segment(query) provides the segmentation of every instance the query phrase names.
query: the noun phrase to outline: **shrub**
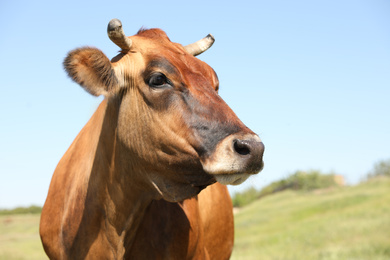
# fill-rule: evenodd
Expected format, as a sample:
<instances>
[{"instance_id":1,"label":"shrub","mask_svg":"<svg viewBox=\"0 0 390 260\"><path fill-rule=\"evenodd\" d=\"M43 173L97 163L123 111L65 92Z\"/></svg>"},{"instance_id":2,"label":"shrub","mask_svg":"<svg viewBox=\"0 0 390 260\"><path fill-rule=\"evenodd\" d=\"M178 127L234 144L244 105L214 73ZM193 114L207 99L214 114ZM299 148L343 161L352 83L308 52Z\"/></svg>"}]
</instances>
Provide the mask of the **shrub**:
<instances>
[{"instance_id":1,"label":"shrub","mask_svg":"<svg viewBox=\"0 0 390 260\"><path fill-rule=\"evenodd\" d=\"M1 210L0 211L0 215L7 215L24 214L40 214L42 210L42 208L38 206L33 206L35 205L28 207L19 207L14 209L8 210L5 209Z\"/></svg>"},{"instance_id":2,"label":"shrub","mask_svg":"<svg viewBox=\"0 0 390 260\"><path fill-rule=\"evenodd\" d=\"M284 179L274 182L267 186L263 188L260 192L260 196L268 195L272 193L279 192L287 189L308 191L316 189L331 187L336 185L336 175L332 173L328 174L324 174L317 170L312 170L308 171L297 171L293 174Z\"/></svg>"},{"instance_id":3,"label":"shrub","mask_svg":"<svg viewBox=\"0 0 390 260\"><path fill-rule=\"evenodd\" d=\"M386 159L388 160L382 160L374 164L374 165L373 169L369 172L368 177L369 178L381 176L386 176L390 177L390 159Z\"/></svg>"},{"instance_id":4,"label":"shrub","mask_svg":"<svg viewBox=\"0 0 390 260\"><path fill-rule=\"evenodd\" d=\"M284 179L274 182L270 184L263 188L259 191L252 187L242 192L235 193L232 199L234 207L241 207L246 205L255 200L260 198L271 194L289 189L294 190L310 191L316 189L327 188L333 186L339 185L336 176L334 173L324 174L317 170L311 170L309 171L297 171L293 174Z\"/></svg>"},{"instance_id":5,"label":"shrub","mask_svg":"<svg viewBox=\"0 0 390 260\"><path fill-rule=\"evenodd\" d=\"M294 174L287 178L287 182L288 188L290 188L294 190L303 190L308 191L316 189L325 188L335 185L335 174L321 174L321 172L317 170L312 170L307 172L303 171L298 171L294 173Z\"/></svg>"},{"instance_id":6,"label":"shrub","mask_svg":"<svg viewBox=\"0 0 390 260\"><path fill-rule=\"evenodd\" d=\"M232 199L233 205L235 207L242 207L259 198L259 192L254 187L250 187L244 191L235 193Z\"/></svg>"}]
</instances>

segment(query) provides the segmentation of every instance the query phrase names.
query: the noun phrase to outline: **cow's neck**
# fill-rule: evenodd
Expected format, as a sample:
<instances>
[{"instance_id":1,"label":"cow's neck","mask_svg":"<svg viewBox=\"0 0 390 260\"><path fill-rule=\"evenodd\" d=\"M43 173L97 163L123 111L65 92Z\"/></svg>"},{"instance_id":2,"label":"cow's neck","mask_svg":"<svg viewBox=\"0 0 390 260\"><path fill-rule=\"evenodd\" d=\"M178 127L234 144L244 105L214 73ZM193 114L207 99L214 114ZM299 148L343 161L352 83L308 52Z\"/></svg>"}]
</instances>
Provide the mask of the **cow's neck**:
<instances>
[{"instance_id":1,"label":"cow's neck","mask_svg":"<svg viewBox=\"0 0 390 260\"><path fill-rule=\"evenodd\" d=\"M112 100L109 102L103 101L97 112L105 107L101 132L92 169L90 178L95 178L88 183L95 186L87 189L93 189L100 192L98 201L95 197L92 201L104 206L93 205L94 208L100 208L99 213L102 233L101 235L105 236L111 247L112 251L116 252L116 258L121 258L125 252L124 244L131 245L136 233L138 227L148 206L155 197L153 190L144 179L145 175L140 172L140 168L135 165L135 160L132 156L118 139L116 134L116 130L119 108L119 101Z\"/></svg>"}]
</instances>

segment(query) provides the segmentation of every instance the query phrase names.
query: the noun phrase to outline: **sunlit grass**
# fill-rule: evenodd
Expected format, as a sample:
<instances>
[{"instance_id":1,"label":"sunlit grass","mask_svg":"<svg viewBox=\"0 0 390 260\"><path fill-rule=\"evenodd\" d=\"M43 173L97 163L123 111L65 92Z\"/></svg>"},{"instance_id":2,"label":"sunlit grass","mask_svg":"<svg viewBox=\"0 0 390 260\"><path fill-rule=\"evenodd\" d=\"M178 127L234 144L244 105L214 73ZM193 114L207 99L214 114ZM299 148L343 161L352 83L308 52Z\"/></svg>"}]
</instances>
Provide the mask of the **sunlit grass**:
<instances>
[{"instance_id":1,"label":"sunlit grass","mask_svg":"<svg viewBox=\"0 0 390 260\"><path fill-rule=\"evenodd\" d=\"M354 187L344 187L306 193L301 192L287 191L264 198L251 204L244 208L235 215L235 224L236 228L235 245L232 259L390 259L390 178L379 178Z\"/></svg>"},{"instance_id":2,"label":"sunlit grass","mask_svg":"<svg viewBox=\"0 0 390 260\"><path fill-rule=\"evenodd\" d=\"M32 259L30 260L39 259L47 259L47 258L42 247L39 235L39 222L40 214L27 214L23 215L10 215L0 216L0 260Z\"/></svg>"},{"instance_id":3,"label":"sunlit grass","mask_svg":"<svg viewBox=\"0 0 390 260\"><path fill-rule=\"evenodd\" d=\"M308 192L286 191L265 197L241 209L235 216L235 246L232 259L261 259L290 260L297 259L301 260L310 259L357 259L372 259L379 260L390 259L390 178L379 178L353 187L344 187ZM10 215L0 216L0 259L10 260L17 259L47 259L42 247L39 236L39 214L28 214L24 215Z\"/></svg>"}]
</instances>

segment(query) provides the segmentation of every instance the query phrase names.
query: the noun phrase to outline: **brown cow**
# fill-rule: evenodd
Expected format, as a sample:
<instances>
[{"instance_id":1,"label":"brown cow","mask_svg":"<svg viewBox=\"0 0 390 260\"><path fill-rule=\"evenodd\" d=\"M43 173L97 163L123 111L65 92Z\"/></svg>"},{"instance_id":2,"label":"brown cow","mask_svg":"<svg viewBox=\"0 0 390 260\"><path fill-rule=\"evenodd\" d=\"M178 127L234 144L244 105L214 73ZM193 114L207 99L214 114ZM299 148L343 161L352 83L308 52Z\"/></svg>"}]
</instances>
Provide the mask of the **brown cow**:
<instances>
[{"instance_id":1,"label":"brown cow","mask_svg":"<svg viewBox=\"0 0 390 260\"><path fill-rule=\"evenodd\" d=\"M51 259L229 259L233 246L233 225L232 204L225 184L239 184L263 168L262 158L264 147L258 136L243 124L217 93L219 80L211 67L194 57L209 48L215 40L210 35L195 43L184 47L170 41L164 32L158 29L142 30L132 37L125 37L119 20L114 19L109 23L108 30L109 38L121 48L121 53L110 61L100 50L93 48L81 48L70 52L64 62L65 69L72 79L93 95L104 95L105 99L74 141L59 163L54 173L41 217L40 232L45 251Z\"/></svg>"}]
</instances>

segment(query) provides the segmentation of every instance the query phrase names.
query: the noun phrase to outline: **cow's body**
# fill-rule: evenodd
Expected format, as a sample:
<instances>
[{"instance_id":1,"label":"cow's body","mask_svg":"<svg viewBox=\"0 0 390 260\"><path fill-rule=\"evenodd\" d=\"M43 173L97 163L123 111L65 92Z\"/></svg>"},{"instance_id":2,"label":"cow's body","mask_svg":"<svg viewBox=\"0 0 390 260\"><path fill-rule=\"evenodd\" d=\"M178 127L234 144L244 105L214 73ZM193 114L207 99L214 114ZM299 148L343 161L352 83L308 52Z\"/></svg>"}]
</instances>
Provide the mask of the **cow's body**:
<instances>
[{"instance_id":1,"label":"cow's body","mask_svg":"<svg viewBox=\"0 0 390 260\"><path fill-rule=\"evenodd\" d=\"M57 166L42 213L40 228L41 237L46 252L51 259L228 259L233 248L233 224L232 205L226 186L214 182L236 184L262 169L262 145L257 136L242 124L215 92L218 82L212 70L201 62L182 51L182 47L174 45L172 53L167 38L159 38L162 32L151 30L142 37L132 37L136 47L128 47L118 44L124 51L110 63L99 50L87 48L77 50L69 54L64 65L71 77L89 92L96 95L104 94L106 98L76 138ZM168 50L160 49L163 54L153 52L158 43L165 43ZM177 52L181 53L179 57L168 55Z\"/></svg>"},{"instance_id":2,"label":"cow's body","mask_svg":"<svg viewBox=\"0 0 390 260\"><path fill-rule=\"evenodd\" d=\"M119 185L110 191L108 186L110 182L105 173L110 168L109 161L102 158L106 156L104 152L111 154L115 147L115 142L111 141L102 129L103 124L111 126L108 122L114 119L109 115L105 116L107 106L104 100L91 119L76 138L58 165L54 174L47 200L42 213L41 228L42 237L46 252L53 259L123 259L186 259L207 259L206 254L219 257L209 259L225 259L229 257L233 246L233 218L231 201L226 186L216 183L208 187L198 196L179 203L174 203L163 200L145 200L145 204L132 202L121 197L121 193L114 189L119 189ZM117 230L110 225L117 221L123 229ZM119 209L132 211L136 214L118 212ZM141 200L143 196L139 196L136 200ZM105 220L110 216L114 220ZM132 233L127 234L128 230Z\"/></svg>"}]
</instances>

